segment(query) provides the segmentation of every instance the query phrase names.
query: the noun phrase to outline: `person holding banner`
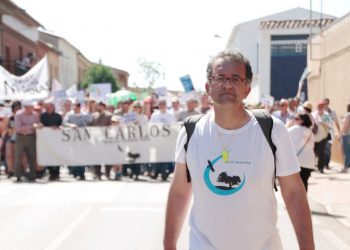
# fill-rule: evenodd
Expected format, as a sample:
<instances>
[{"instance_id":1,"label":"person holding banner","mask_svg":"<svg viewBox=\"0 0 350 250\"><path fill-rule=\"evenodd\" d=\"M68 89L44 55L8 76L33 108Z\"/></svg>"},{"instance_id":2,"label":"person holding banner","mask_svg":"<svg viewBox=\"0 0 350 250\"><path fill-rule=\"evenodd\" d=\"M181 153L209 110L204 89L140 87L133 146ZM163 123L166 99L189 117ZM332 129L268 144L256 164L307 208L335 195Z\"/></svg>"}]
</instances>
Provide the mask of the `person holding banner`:
<instances>
[{"instance_id":1,"label":"person holding banner","mask_svg":"<svg viewBox=\"0 0 350 250\"><path fill-rule=\"evenodd\" d=\"M40 123L39 129L44 126L45 127L50 127L53 129L58 129L62 124L62 116L55 112L55 106L52 100L46 100L44 104L45 105L45 109L46 111L41 114L40 117ZM47 166L48 171L49 169L50 177L49 175L49 180L56 180L60 178L60 167L58 166Z\"/></svg>"},{"instance_id":2,"label":"person holding banner","mask_svg":"<svg viewBox=\"0 0 350 250\"><path fill-rule=\"evenodd\" d=\"M75 101L73 106L73 110L67 113L63 120L63 125L66 126L73 128L82 127L90 125L90 124L92 120L90 115L85 114L81 112L81 106L80 102L76 101ZM85 166L75 166L73 167L69 167L72 174L73 174L74 178L79 177L80 180L85 180Z\"/></svg>"},{"instance_id":3,"label":"person holding banner","mask_svg":"<svg viewBox=\"0 0 350 250\"><path fill-rule=\"evenodd\" d=\"M93 113L92 118L91 126L110 126L111 124L112 113L106 110L106 105L103 101L99 101L96 106L95 108L96 112ZM98 180L101 180L102 176L101 167L101 165L95 165L94 168L95 175L94 178ZM113 165L105 165L105 174L108 179L110 179L110 173L112 166Z\"/></svg>"},{"instance_id":4,"label":"person holding banner","mask_svg":"<svg viewBox=\"0 0 350 250\"><path fill-rule=\"evenodd\" d=\"M273 116L272 119L273 127L271 133L272 141L277 148L275 158L258 121L252 113L244 108L243 100L247 97L251 90L251 84L253 76L249 61L241 54L230 50L226 50L212 57L207 67L207 81L205 85L206 91L213 101L213 111L206 114L196 123L191 138L187 142L187 133L184 126L179 133L175 154L176 164L174 177L170 188L167 205L164 239L164 250L175 250L177 241L193 194L193 202L190 218L190 240L188 249L194 250L211 249L229 250L234 249L283 249L277 226L277 202L273 189L276 175L282 195L299 243L299 249L306 249L311 250L315 248L314 244L310 211L304 187L299 174L299 163L287 130L282 122Z\"/></svg>"},{"instance_id":5,"label":"person holding banner","mask_svg":"<svg viewBox=\"0 0 350 250\"><path fill-rule=\"evenodd\" d=\"M72 100L70 99L65 99L62 104L61 111L59 113L62 117L63 119L66 115L66 114L70 112L72 108Z\"/></svg>"},{"instance_id":6,"label":"person holding banner","mask_svg":"<svg viewBox=\"0 0 350 250\"><path fill-rule=\"evenodd\" d=\"M147 126L148 124L148 120L147 116L143 113L143 109L142 105L140 101L134 101L134 103L132 105L132 109L136 116L136 119L134 123L136 125L143 126ZM143 164L134 163L129 165L131 170L130 178L131 177L132 179L135 174L135 179L136 181L139 180L139 176L141 172L141 168L143 167Z\"/></svg>"},{"instance_id":7,"label":"person holding banner","mask_svg":"<svg viewBox=\"0 0 350 250\"><path fill-rule=\"evenodd\" d=\"M39 123L39 118L33 111L33 106L34 104L32 100L24 100L22 104L24 108L15 114L15 130L16 134L15 155L15 173L17 178L16 182L20 182L23 175L27 177L30 182L35 181L36 175L35 171L36 167L36 148L35 125ZM23 173L22 164L22 155L25 153L28 159L29 167L29 174Z\"/></svg>"},{"instance_id":8,"label":"person holding banner","mask_svg":"<svg viewBox=\"0 0 350 250\"><path fill-rule=\"evenodd\" d=\"M132 102L133 101L129 99L125 99L118 103L118 109L115 110L112 119L114 116L117 121L118 119L118 124L121 125L125 125L129 123L132 123L136 121L136 114L130 112L130 106ZM123 164L122 167L122 176L128 176L128 170L130 167L131 169L130 164ZM120 175L117 171L115 179L117 180L121 180Z\"/></svg>"},{"instance_id":9,"label":"person holding banner","mask_svg":"<svg viewBox=\"0 0 350 250\"><path fill-rule=\"evenodd\" d=\"M167 110L167 105L166 100L163 96L158 99L158 104L159 110L154 112L151 116L149 123L163 123L168 124L175 123L176 119L174 114ZM173 170L173 162L157 162L159 163L150 164L152 165L154 169L154 174L150 177L153 179L157 179L157 178L160 173L162 180L162 181L166 181L168 177L168 176Z\"/></svg>"}]
</instances>

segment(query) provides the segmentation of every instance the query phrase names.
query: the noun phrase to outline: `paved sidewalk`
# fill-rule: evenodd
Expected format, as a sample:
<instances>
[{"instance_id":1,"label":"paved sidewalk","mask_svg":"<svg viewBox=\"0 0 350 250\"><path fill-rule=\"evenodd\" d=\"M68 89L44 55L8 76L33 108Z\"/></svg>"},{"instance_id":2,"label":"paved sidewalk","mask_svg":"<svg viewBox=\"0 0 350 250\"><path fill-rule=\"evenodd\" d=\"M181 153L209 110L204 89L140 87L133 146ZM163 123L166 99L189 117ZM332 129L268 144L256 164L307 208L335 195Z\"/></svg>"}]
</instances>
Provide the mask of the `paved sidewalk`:
<instances>
[{"instance_id":1,"label":"paved sidewalk","mask_svg":"<svg viewBox=\"0 0 350 250\"><path fill-rule=\"evenodd\" d=\"M322 174L317 171L313 172L309 181L309 185L308 196L311 201L319 204L323 206L328 213L338 219L342 224L348 228L350 228L350 171L347 173L339 173L342 167L339 163L331 162L330 169L325 169L325 174Z\"/></svg>"}]
</instances>

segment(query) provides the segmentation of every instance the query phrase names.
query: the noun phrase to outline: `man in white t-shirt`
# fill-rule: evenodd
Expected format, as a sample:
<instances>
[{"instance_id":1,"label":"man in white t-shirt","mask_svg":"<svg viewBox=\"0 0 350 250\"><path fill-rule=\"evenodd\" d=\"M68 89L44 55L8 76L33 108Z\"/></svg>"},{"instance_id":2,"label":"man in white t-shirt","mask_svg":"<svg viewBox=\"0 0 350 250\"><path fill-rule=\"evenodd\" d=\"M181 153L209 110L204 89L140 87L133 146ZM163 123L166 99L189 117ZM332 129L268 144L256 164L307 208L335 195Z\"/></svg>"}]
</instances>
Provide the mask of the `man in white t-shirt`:
<instances>
[{"instance_id":1,"label":"man in white t-shirt","mask_svg":"<svg viewBox=\"0 0 350 250\"><path fill-rule=\"evenodd\" d=\"M159 111L156 111L151 115L149 123L162 123L169 124L174 123L176 122L176 118L174 114L167 110L167 106L166 99L162 97L158 99L158 103ZM174 168L174 163L172 162L158 162L152 164L154 169L154 172L150 178L157 179L157 178L160 173L162 180L162 181L166 181L170 173L172 173Z\"/></svg>"},{"instance_id":2,"label":"man in white t-shirt","mask_svg":"<svg viewBox=\"0 0 350 250\"><path fill-rule=\"evenodd\" d=\"M207 76L206 91L213 101L213 112L209 112L198 121L188 145L187 154L183 148L187 137L184 127L180 132L178 139L175 159L176 163L174 178L170 189L167 207L164 241L164 249L169 250L176 249L176 244L193 193L193 204L190 217L190 250L218 249L222 250L241 249L247 250L268 249L282 249L282 245L276 225L277 219L277 204L273 189L274 171L274 157L267 141L255 117L243 107L242 100L246 98L251 90L252 73L250 63L243 55L228 50L221 52L210 60L207 69ZM299 175L300 168L295 152L286 129L280 120L273 118L272 142L277 146L276 157L276 173L285 203L295 230L300 249L314 249L311 217L304 187ZM186 176L186 162L193 180L188 184Z\"/></svg>"},{"instance_id":3,"label":"man in white t-shirt","mask_svg":"<svg viewBox=\"0 0 350 250\"><path fill-rule=\"evenodd\" d=\"M153 112L150 118L150 123L164 123L168 124L176 122L176 118L175 115L167 110L167 106L166 99L164 98L160 98L158 102L159 110Z\"/></svg>"},{"instance_id":4,"label":"man in white t-shirt","mask_svg":"<svg viewBox=\"0 0 350 250\"><path fill-rule=\"evenodd\" d=\"M330 131L331 139L327 141L325 148L325 166L328 170L331 157L331 147L333 143L334 138L336 138L335 133L334 125L336 126L338 134L339 132L340 134L340 127L335 110L334 110L329 107L330 101L330 99L328 98L324 98L323 101L325 107L324 108L329 114L332 120L331 122L331 126Z\"/></svg>"}]
</instances>

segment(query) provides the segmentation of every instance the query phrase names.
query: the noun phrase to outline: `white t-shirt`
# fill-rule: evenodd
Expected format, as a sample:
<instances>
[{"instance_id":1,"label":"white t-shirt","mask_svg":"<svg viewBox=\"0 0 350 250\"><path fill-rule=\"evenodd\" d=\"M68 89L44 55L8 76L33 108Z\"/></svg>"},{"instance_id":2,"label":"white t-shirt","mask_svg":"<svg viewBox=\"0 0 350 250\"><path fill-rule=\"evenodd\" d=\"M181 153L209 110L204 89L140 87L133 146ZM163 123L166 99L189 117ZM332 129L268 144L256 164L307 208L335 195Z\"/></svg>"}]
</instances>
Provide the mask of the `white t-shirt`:
<instances>
[{"instance_id":1,"label":"white t-shirt","mask_svg":"<svg viewBox=\"0 0 350 250\"><path fill-rule=\"evenodd\" d=\"M192 177L193 203L190 218L190 250L197 250L218 249L223 250L242 249L246 250L277 249L283 249L276 224L277 220L277 204L273 189L274 171L274 158L270 147L257 121L253 115L250 121L241 128L233 130L226 130L219 127L214 121L214 113L211 112L200 119L189 142L187 154L185 153L184 146L187 137L185 129L181 129L177 143L175 161L179 163L187 163ZM287 176L300 171L299 164L288 133L282 122L273 117L274 124L272 134L272 139L277 148L276 154L277 176ZM224 145L229 152L228 162L224 163L222 153ZM210 169L209 164L214 171Z\"/></svg>"},{"instance_id":2,"label":"white t-shirt","mask_svg":"<svg viewBox=\"0 0 350 250\"><path fill-rule=\"evenodd\" d=\"M295 125L287 129L288 130L296 153L298 153L302 148L302 151L299 153L298 157L299 163L300 161L300 166L305 167L303 168L314 169L315 168L315 164L314 143L314 136L311 130L307 128L304 126ZM303 150L302 147L304 146Z\"/></svg>"},{"instance_id":3,"label":"white t-shirt","mask_svg":"<svg viewBox=\"0 0 350 250\"><path fill-rule=\"evenodd\" d=\"M163 113L159 111L156 111L151 115L149 123L164 123L168 124L170 123L174 123L176 122L176 118L175 118L174 114L170 113L171 112L166 111Z\"/></svg>"},{"instance_id":4,"label":"white t-shirt","mask_svg":"<svg viewBox=\"0 0 350 250\"><path fill-rule=\"evenodd\" d=\"M324 110L322 116L317 110L313 112L312 111L312 115L314 120L318 127L317 132L315 135L315 142L319 142L327 137L332 125L331 123L332 119L328 112Z\"/></svg>"}]
</instances>

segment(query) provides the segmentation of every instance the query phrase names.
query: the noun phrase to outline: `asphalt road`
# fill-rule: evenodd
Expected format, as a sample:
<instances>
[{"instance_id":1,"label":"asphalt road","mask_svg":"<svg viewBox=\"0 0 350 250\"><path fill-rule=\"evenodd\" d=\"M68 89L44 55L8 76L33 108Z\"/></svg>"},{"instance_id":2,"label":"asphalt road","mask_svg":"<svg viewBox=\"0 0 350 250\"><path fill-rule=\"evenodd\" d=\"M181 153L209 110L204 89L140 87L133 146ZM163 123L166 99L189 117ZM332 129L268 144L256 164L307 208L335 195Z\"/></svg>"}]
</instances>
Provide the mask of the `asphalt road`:
<instances>
[{"instance_id":1,"label":"asphalt road","mask_svg":"<svg viewBox=\"0 0 350 250\"><path fill-rule=\"evenodd\" d=\"M0 182L0 250L52 250L57 249L72 250L107 249L130 250L146 249L155 250L162 249L162 239L164 226L165 204L170 182L150 181L142 181L136 182L129 179L120 182L112 181L94 181L88 176L87 181L76 181L69 177L65 177L59 182L48 182L44 179L35 183L14 183L2 176ZM347 238L350 233L349 229L338 222L336 216L329 216L321 206L315 203L311 202L317 249L325 250L350 249L350 243ZM278 224L285 249L290 250L298 249L293 230L281 197L277 193L279 220ZM188 227L186 222L179 242L178 249L188 249Z\"/></svg>"}]
</instances>

